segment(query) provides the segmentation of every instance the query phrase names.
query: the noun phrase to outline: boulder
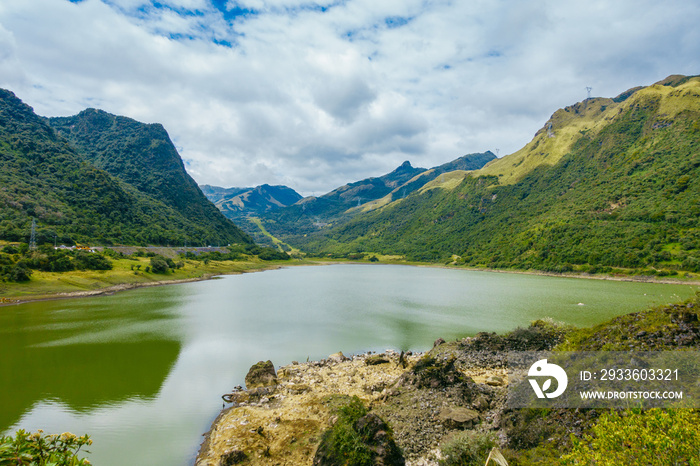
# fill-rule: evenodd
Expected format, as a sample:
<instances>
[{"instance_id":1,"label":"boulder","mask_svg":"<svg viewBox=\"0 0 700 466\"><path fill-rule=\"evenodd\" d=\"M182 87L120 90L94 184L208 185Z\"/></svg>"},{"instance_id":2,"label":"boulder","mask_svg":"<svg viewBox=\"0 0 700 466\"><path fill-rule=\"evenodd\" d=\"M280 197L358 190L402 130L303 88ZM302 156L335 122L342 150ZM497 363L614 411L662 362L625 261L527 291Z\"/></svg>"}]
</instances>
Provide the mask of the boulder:
<instances>
[{"instance_id":1,"label":"boulder","mask_svg":"<svg viewBox=\"0 0 700 466\"><path fill-rule=\"evenodd\" d=\"M448 407L441 410L438 416L443 425L449 429L465 429L473 427L479 422L479 413L476 411L468 408L460 407Z\"/></svg>"},{"instance_id":2,"label":"boulder","mask_svg":"<svg viewBox=\"0 0 700 466\"><path fill-rule=\"evenodd\" d=\"M450 387L455 385L466 386L474 383L472 379L462 373L455 367L456 359L454 356L446 357L434 357L430 355L426 355L419 360L413 368L401 377L403 385L408 384L416 386L418 388L430 388L434 389Z\"/></svg>"},{"instance_id":3,"label":"boulder","mask_svg":"<svg viewBox=\"0 0 700 466\"><path fill-rule=\"evenodd\" d=\"M472 404L475 409L479 411L485 411L489 409L490 405L489 399L484 395L479 395L476 399Z\"/></svg>"},{"instance_id":4,"label":"boulder","mask_svg":"<svg viewBox=\"0 0 700 466\"><path fill-rule=\"evenodd\" d=\"M386 363L390 363L390 359L384 354L376 354L378 355L373 355L365 357L365 364L368 365L377 365Z\"/></svg>"},{"instance_id":5,"label":"boulder","mask_svg":"<svg viewBox=\"0 0 700 466\"><path fill-rule=\"evenodd\" d=\"M247 455L243 451L237 450L233 450L221 455L219 465L222 466L230 466L242 463L247 460Z\"/></svg>"},{"instance_id":6,"label":"boulder","mask_svg":"<svg viewBox=\"0 0 700 466\"><path fill-rule=\"evenodd\" d=\"M486 384L492 386L501 386L505 384L504 380L501 377L493 375L488 377L485 381Z\"/></svg>"},{"instance_id":7,"label":"boulder","mask_svg":"<svg viewBox=\"0 0 700 466\"><path fill-rule=\"evenodd\" d=\"M272 362L269 360L267 361L260 361L252 366L245 378L246 389L249 389L261 387L267 387L277 385L277 376Z\"/></svg>"},{"instance_id":8,"label":"boulder","mask_svg":"<svg viewBox=\"0 0 700 466\"><path fill-rule=\"evenodd\" d=\"M329 361L337 363L343 362L349 360L342 352L338 352L333 354L328 357Z\"/></svg>"},{"instance_id":9,"label":"boulder","mask_svg":"<svg viewBox=\"0 0 700 466\"><path fill-rule=\"evenodd\" d=\"M289 393L294 394L300 394L306 392L310 390L310 388L308 385L299 383L298 384L290 383L287 387Z\"/></svg>"}]
</instances>

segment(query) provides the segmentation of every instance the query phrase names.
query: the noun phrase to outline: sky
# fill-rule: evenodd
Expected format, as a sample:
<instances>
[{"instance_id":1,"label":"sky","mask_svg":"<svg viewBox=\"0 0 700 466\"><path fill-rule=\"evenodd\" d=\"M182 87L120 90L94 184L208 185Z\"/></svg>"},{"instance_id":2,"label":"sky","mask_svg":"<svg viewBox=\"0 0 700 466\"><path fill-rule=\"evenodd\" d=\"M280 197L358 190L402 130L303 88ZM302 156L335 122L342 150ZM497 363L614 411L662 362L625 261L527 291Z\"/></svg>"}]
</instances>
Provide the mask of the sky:
<instances>
[{"instance_id":1,"label":"sky","mask_svg":"<svg viewBox=\"0 0 700 466\"><path fill-rule=\"evenodd\" d=\"M304 195L320 195L346 183L388 173L407 160L417 167L431 168L466 154L490 150L501 157L525 146L556 110L585 99L590 86L592 96L613 97L632 87L651 84L673 74L700 75L700 0L687 0L325 0L1 0L0 5L0 87L10 90L42 116L69 116L91 107L145 122L163 124L185 162L188 172L199 183L226 187L286 184Z\"/></svg>"}]
</instances>

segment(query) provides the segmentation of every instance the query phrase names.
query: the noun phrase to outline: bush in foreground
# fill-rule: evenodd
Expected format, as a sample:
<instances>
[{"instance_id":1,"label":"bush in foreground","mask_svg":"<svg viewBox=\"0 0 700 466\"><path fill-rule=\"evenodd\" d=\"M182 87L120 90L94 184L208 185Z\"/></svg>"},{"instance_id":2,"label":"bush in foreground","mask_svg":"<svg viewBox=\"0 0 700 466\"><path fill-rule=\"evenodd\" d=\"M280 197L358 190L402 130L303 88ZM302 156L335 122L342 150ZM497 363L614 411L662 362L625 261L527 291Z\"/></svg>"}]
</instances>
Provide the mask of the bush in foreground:
<instances>
[{"instance_id":1,"label":"bush in foreground","mask_svg":"<svg viewBox=\"0 0 700 466\"><path fill-rule=\"evenodd\" d=\"M574 446L572 452L563 458L563 464L572 465L587 465L592 464L607 466L627 464L650 465L685 465L696 466L700 465L700 455L697 450L700 443L700 416L696 411L687 409L671 409L665 410L654 408L647 411L629 411L619 414L614 411L603 413L592 430L592 435L585 435L583 439L573 439Z\"/></svg>"},{"instance_id":2,"label":"bush in foreground","mask_svg":"<svg viewBox=\"0 0 700 466\"><path fill-rule=\"evenodd\" d=\"M456 434L441 447L441 453L444 457L440 462L440 466L484 465L489 455L490 450L497 444L493 434L473 431L463 431Z\"/></svg>"},{"instance_id":3,"label":"bush in foreground","mask_svg":"<svg viewBox=\"0 0 700 466\"><path fill-rule=\"evenodd\" d=\"M93 444L87 435L78 437L71 433L53 434L44 435L42 429L35 433L30 433L20 429L16 433L15 437L9 436L0 436L0 464L18 466L30 465L45 466L53 465L58 466L81 466L91 464L87 459L80 459L77 455L83 446Z\"/></svg>"}]
</instances>

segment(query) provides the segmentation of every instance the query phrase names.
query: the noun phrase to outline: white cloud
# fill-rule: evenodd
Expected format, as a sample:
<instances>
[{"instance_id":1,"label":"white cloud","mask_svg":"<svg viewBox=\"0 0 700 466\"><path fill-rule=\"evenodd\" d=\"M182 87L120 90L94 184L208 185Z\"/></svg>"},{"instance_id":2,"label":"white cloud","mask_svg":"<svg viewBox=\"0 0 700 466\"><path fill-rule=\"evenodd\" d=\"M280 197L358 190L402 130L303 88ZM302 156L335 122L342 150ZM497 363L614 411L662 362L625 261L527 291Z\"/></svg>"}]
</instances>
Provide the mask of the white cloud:
<instances>
[{"instance_id":1,"label":"white cloud","mask_svg":"<svg viewBox=\"0 0 700 466\"><path fill-rule=\"evenodd\" d=\"M283 183L305 193L323 193L349 181L388 172L407 159L417 166L434 166L470 152L500 149L501 156L521 148L557 108L583 100L586 86L592 86L594 95L612 96L633 86L649 84L670 74L698 74L700 66L700 4L678 0L661 4L650 0L596 0L584 3L543 0L531 2L477 0L469 2L406 0L235 0L166 0L155 6L147 0L84 0L75 4L66 0L11 0L0 3L0 82L45 116L74 114L90 105L147 122L160 122L166 127L197 182L230 186Z\"/></svg>"}]
</instances>

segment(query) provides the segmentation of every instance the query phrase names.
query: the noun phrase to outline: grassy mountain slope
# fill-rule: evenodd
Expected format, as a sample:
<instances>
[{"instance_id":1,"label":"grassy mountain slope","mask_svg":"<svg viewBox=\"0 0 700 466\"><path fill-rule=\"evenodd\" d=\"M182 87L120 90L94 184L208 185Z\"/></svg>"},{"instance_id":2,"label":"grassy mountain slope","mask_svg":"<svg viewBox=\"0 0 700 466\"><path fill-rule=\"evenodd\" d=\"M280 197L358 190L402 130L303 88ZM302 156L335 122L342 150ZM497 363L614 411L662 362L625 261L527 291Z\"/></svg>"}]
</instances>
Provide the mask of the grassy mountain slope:
<instances>
[{"instance_id":1,"label":"grassy mountain slope","mask_svg":"<svg viewBox=\"0 0 700 466\"><path fill-rule=\"evenodd\" d=\"M0 90L0 239L12 241L28 241L32 216L37 219L37 242L85 243L100 244L179 244L186 240L190 242L250 242L248 238L234 227L222 230L210 224L193 221L174 208L98 168L84 158L83 154L52 129L45 120L37 115L9 91Z\"/></svg>"},{"instance_id":2,"label":"grassy mountain slope","mask_svg":"<svg viewBox=\"0 0 700 466\"><path fill-rule=\"evenodd\" d=\"M207 197L225 216L235 222L239 227L253 238L255 243L289 251L293 249L270 234L262 224L258 217L278 209L290 206L302 199L302 196L292 189L285 186L271 186L266 184L252 188L224 188L206 185L201 186L202 191Z\"/></svg>"},{"instance_id":3,"label":"grassy mountain slope","mask_svg":"<svg viewBox=\"0 0 700 466\"><path fill-rule=\"evenodd\" d=\"M406 255L410 258L428 260L451 260L453 255L461 255L461 261L473 265L561 270L595 270L601 267L639 268L674 273L679 270L700 272L700 79L675 76L654 85L611 99L590 99L555 113L550 121L525 148L464 176L459 183L428 186L405 199L355 218L346 224L315 237L300 238L298 243L308 250L339 253L370 251Z\"/></svg>"},{"instance_id":4,"label":"grassy mountain slope","mask_svg":"<svg viewBox=\"0 0 700 466\"><path fill-rule=\"evenodd\" d=\"M62 136L66 137L85 157L92 164L174 209L192 223L202 225L216 232L217 242L244 242L249 241L236 226L222 215L207 199L187 172L181 159L164 128L159 124L145 124L126 117L116 116L100 110L88 109L74 116L48 119L50 125Z\"/></svg>"},{"instance_id":5,"label":"grassy mountain slope","mask_svg":"<svg viewBox=\"0 0 700 466\"><path fill-rule=\"evenodd\" d=\"M390 173L383 176L370 178L342 186L318 198L306 198L291 206L264 215L261 219L266 229L275 236L285 240L314 234L331 226L343 224L358 215L375 210L394 201L404 198L433 180L452 170L474 170L482 167L496 156L490 152L466 155L446 164L427 170L423 168L415 168L407 161Z\"/></svg>"}]
</instances>

